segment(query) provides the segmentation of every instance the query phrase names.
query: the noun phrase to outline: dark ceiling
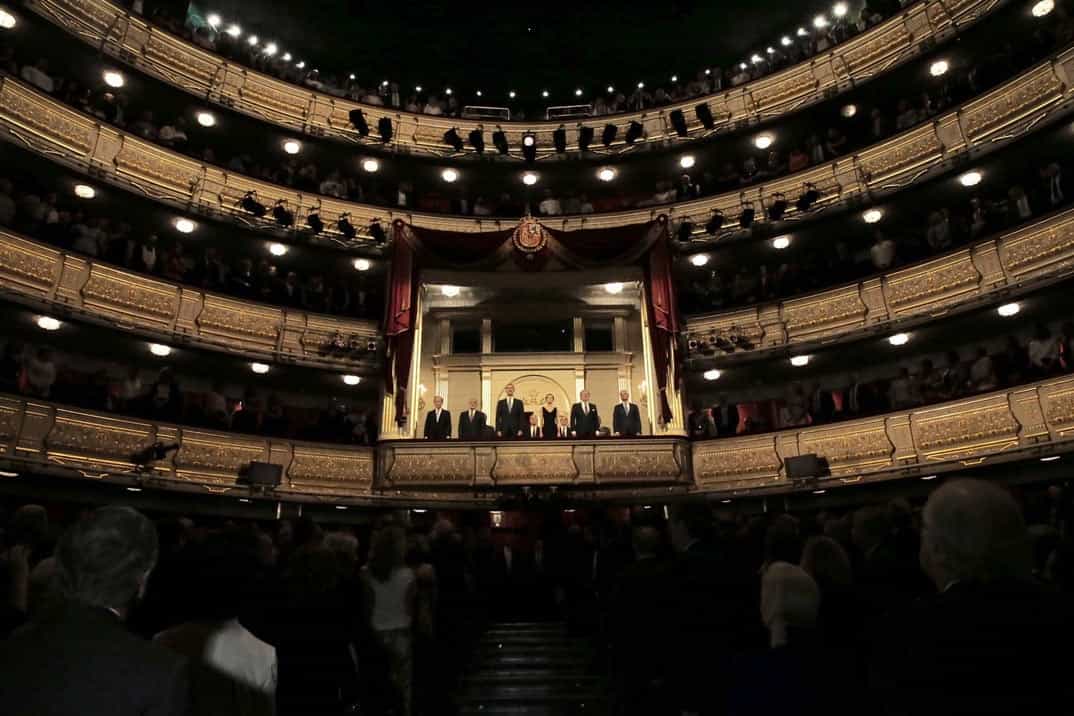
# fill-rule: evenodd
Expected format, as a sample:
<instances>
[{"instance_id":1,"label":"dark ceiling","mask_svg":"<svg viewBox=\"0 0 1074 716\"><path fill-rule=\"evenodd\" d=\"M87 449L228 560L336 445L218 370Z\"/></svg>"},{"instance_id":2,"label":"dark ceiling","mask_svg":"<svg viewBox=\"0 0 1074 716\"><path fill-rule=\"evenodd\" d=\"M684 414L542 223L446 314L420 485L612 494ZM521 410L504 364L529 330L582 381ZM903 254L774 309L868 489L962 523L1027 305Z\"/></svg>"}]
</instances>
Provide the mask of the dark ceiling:
<instances>
[{"instance_id":1,"label":"dark ceiling","mask_svg":"<svg viewBox=\"0 0 1074 716\"><path fill-rule=\"evenodd\" d=\"M788 3L775 0L672 0L668 2L643 2L639 0L543 0L537 3L451 3L421 0L398 3L369 0L307 0L293 3L276 0L208 0L198 4L207 12L219 12L227 23L234 20L263 38L326 72L354 72L360 82L373 84L383 79L399 80L405 89L420 83L427 91L450 86L469 100L474 90L483 89L485 100L503 96L513 88L520 98L537 97L542 89L550 90L550 101L572 102L574 87L602 90L609 82L624 90L643 80L652 87L667 83L672 73L687 78L706 67L738 62L827 9L831 2Z\"/></svg>"}]
</instances>

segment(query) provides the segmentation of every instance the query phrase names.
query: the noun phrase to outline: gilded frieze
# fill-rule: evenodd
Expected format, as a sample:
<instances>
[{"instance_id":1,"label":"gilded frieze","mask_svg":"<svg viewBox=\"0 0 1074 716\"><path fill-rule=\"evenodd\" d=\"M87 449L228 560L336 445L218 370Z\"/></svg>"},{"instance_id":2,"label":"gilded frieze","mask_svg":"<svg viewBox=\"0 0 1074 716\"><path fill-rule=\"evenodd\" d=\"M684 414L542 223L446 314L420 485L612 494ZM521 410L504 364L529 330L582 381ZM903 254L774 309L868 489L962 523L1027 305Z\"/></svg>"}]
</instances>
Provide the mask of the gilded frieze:
<instances>
[{"instance_id":1,"label":"gilded frieze","mask_svg":"<svg viewBox=\"0 0 1074 716\"><path fill-rule=\"evenodd\" d=\"M61 453L68 457L87 456L110 457L122 462L129 462L131 456L147 447L153 440L153 426L147 423L122 422L88 413L79 413L58 409L54 423L46 438L48 454Z\"/></svg>"},{"instance_id":2,"label":"gilded frieze","mask_svg":"<svg viewBox=\"0 0 1074 716\"><path fill-rule=\"evenodd\" d=\"M542 446L536 446L532 449L521 449L506 447L497 449L491 478L498 484L517 483L535 484L571 482L579 476L579 470L574 458L572 445L556 445L554 449Z\"/></svg>"},{"instance_id":3,"label":"gilded frieze","mask_svg":"<svg viewBox=\"0 0 1074 716\"><path fill-rule=\"evenodd\" d=\"M98 302L132 316L168 320L175 316L178 309L179 295L175 287L132 274L112 270L96 265L92 268L90 277L82 290L83 297L88 305Z\"/></svg>"},{"instance_id":4,"label":"gilded frieze","mask_svg":"<svg viewBox=\"0 0 1074 716\"><path fill-rule=\"evenodd\" d=\"M759 444L752 439L747 443L742 438L734 438L724 441L710 441L694 444L693 461L695 482L700 486L714 486L720 483L763 478L775 478L779 476L782 464L779 456L775 451L773 442L769 439Z\"/></svg>"},{"instance_id":5,"label":"gilded frieze","mask_svg":"<svg viewBox=\"0 0 1074 716\"><path fill-rule=\"evenodd\" d=\"M280 311L223 299L207 295L204 307L197 319L198 325L207 332L228 335L240 334L244 337L251 337L264 342L275 344L279 333L282 315Z\"/></svg>"},{"instance_id":6,"label":"gilded frieze","mask_svg":"<svg viewBox=\"0 0 1074 716\"><path fill-rule=\"evenodd\" d=\"M945 459L959 452L971 453L983 450L988 451L998 445L1016 445L1018 440L1019 425L1011 413L1006 402L996 405L953 405L947 410L937 410L925 416L912 415L912 428L915 434L915 443L920 453L927 459Z\"/></svg>"},{"instance_id":7,"label":"gilded frieze","mask_svg":"<svg viewBox=\"0 0 1074 716\"><path fill-rule=\"evenodd\" d=\"M441 450L415 446L415 448L403 447L395 447L393 460L385 476L386 481L391 485L429 483L433 484L450 483L465 486L473 483L475 475L473 454L468 450L464 452Z\"/></svg>"},{"instance_id":8,"label":"gilded frieze","mask_svg":"<svg viewBox=\"0 0 1074 716\"><path fill-rule=\"evenodd\" d=\"M1064 94L1064 86L1050 67L1046 65L1034 71L1032 76L1022 78L1020 82L1005 84L1003 91L991 94L981 100L970 104L963 113L963 124L966 135L975 141L1030 113L1046 106L1060 99Z\"/></svg>"},{"instance_id":9,"label":"gilded frieze","mask_svg":"<svg viewBox=\"0 0 1074 716\"><path fill-rule=\"evenodd\" d=\"M262 461L266 453L266 445L262 441L242 440L233 435L185 431L180 442L180 447L175 456L175 463L178 471L202 474L221 473L226 476L237 479L241 470L248 466L251 461Z\"/></svg>"},{"instance_id":10,"label":"gilded frieze","mask_svg":"<svg viewBox=\"0 0 1074 716\"><path fill-rule=\"evenodd\" d=\"M1068 219L1056 224L1049 224L1028 235L1018 236L1001 242L1001 251L1008 269L1013 274L1020 274L1061 261L1069 261L1074 250L1074 222Z\"/></svg>"},{"instance_id":11,"label":"gilded frieze","mask_svg":"<svg viewBox=\"0 0 1074 716\"><path fill-rule=\"evenodd\" d=\"M873 420L863 424L859 423L842 429L815 431L805 431L801 434L799 442L801 454L815 454L826 459L833 474L892 466L894 447L886 432L884 421Z\"/></svg>"},{"instance_id":12,"label":"gilded frieze","mask_svg":"<svg viewBox=\"0 0 1074 716\"><path fill-rule=\"evenodd\" d=\"M858 285L848 289L840 289L809 298L789 301L783 305L783 317L787 332L793 336L820 331L860 325L864 323L866 308L860 298Z\"/></svg>"},{"instance_id":13,"label":"gilded frieze","mask_svg":"<svg viewBox=\"0 0 1074 716\"><path fill-rule=\"evenodd\" d=\"M287 471L287 475L292 484L298 486L308 483L333 483L345 488L369 490L373 483L373 460L372 449L351 447L332 450L295 446L292 462Z\"/></svg>"},{"instance_id":14,"label":"gilded frieze","mask_svg":"<svg viewBox=\"0 0 1074 716\"><path fill-rule=\"evenodd\" d=\"M621 481L664 481L677 480L683 477L684 467L677 458L674 445L665 444L651 445L638 444L631 446L610 446L600 445L596 448L594 469L597 481L603 483Z\"/></svg>"},{"instance_id":15,"label":"gilded frieze","mask_svg":"<svg viewBox=\"0 0 1074 716\"><path fill-rule=\"evenodd\" d=\"M896 273L886 279L887 298L893 314L919 310L923 307L932 307L952 299L958 299L963 293L975 291L980 281L980 276L969 257L968 252L964 252L957 260L946 259L944 263L933 263L905 272Z\"/></svg>"},{"instance_id":16,"label":"gilded frieze","mask_svg":"<svg viewBox=\"0 0 1074 716\"><path fill-rule=\"evenodd\" d=\"M37 293L46 292L50 289L60 269L59 253L53 250L25 242L5 233L0 232L0 274L4 279L32 289Z\"/></svg>"}]
</instances>

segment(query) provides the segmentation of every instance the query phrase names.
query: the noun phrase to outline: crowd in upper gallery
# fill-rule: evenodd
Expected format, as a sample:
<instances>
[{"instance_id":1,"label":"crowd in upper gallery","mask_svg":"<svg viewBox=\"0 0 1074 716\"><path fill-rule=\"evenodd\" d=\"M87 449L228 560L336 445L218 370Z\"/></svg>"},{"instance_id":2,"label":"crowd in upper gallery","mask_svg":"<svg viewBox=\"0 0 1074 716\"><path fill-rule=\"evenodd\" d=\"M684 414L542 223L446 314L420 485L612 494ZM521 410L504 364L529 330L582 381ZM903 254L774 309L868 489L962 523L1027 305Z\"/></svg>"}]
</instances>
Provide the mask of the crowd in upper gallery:
<instances>
[{"instance_id":1,"label":"crowd in upper gallery","mask_svg":"<svg viewBox=\"0 0 1074 716\"><path fill-rule=\"evenodd\" d=\"M214 133L212 113L198 112L198 123L188 123L185 116L161 117L145 99L125 93L123 73L108 69L104 83L92 88L63 75L33 48L16 53L14 47L0 43L0 68L69 104L146 139L225 169L303 191L380 206L477 217L558 216L658 206L739 189L818 165L925 122L941 112L1011 76L1074 37L1074 22L1057 7L1048 19L1016 24L1002 42L982 46L983 56L957 70L942 60L930 61L931 82L923 89L918 85L904 96L883 96L874 107L847 105L837 120L778 132L758 132L746 149L739 145L721 156L683 154L672 171L659 169L651 190L616 186L617 170L613 167L598 168L596 177L572 173L566 186L543 186L540 171L524 171L520 187L517 174L490 164L468 180L455 168L442 169L439 182L414 171L393 182L377 175L387 158L340 158L339 153L315 160L303 159L304 143L290 138L280 148L266 145L262 154L228 152L226 138Z\"/></svg>"},{"instance_id":2,"label":"crowd in upper gallery","mask_svg":"<svg viewBox=\"0 0 1074 716\"><path fill-rule=\"evenodd\" d=\"M613 84L590 92L579 89L559 104L589 104L587 116L604 116L638 111L702 97L744 84L827 51L836 45L879 24L913 2L909 0L870 0L851 7L845 2L836 2L829 13L814 16L808 24L781 38L745 61L724 68L717 66L697 71L693 79L673 75L668 85L650 86L640 80L630 92L617 91ZM338 97L344 97L365 104L436 116L462 117L468 100L461 99L462 91L446 87L440 92L420 87L406 88L391 79L364 84L351 72L323 72L271 42L262 40L253 28L245 28L214 13L196 21L189 16L178 17L166 7L145 10L150 22L189 40L200 47L281 79ZM501 98L493 98L478 90L469 103L509 108L511 120L525 121L527 109L534 111L539 103L521 98L511 89Z\"/></svg>"}]
</instances>

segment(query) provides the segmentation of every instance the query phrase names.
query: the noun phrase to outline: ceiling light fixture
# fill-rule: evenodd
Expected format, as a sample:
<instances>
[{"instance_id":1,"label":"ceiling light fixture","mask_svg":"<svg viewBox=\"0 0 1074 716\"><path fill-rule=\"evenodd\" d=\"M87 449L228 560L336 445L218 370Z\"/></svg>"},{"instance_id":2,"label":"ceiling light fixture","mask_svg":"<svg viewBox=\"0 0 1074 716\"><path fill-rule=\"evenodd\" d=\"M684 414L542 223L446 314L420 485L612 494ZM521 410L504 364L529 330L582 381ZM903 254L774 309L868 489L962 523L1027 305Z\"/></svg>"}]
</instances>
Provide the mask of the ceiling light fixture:
<instances>
[{"instance_id":1,"label":"ceiling light fixture","mask_svg":"<svg viewBox=\"0 0 1074 716\"><path fill-rule=\"evenodd\" d=\"M604 290L608 293L614 295L620 294L624 289L624 284L620 282L612 282L604 285Z\"/></svg>"},{"instance_id":2,"label":"ceiling light fixture","mask_svg":"<svg viewBox=\"0 0 1074 716\"><path fill-rule=\"evenodd\" d=\"M616 175L616 170L609 168L603 168L598 171L597 175L599 180L605 182L609 182L615 179Z\"/></svg>"},{"instance_id":3,"label":"ceiling light fixture","mask_svg":"<svg viewBox=\"0 0 1074 716\"><path fill-rule=\"evenodd\" d=\"M692 265L696 267L701 267L706 266L710 259L708 255L703 253L699 253L691 256L689 260Z\"/></svg>"},{"instance_id":4,"label":"ceiling light fixture","mask_svg":"<svg viewBox=\"0 0 1074 716\"><path fill-rule=\"evenodd\" d=\"M909 335L905 333L898 333L891 335L888 339L889 344L893 346L902 346L909 342Z\"/></svg>"},{"instance_id":5,"label":"ceiling light fixture","mask_svg":"<svg viewBox=\"0 0 1074 716\"><path fill-rule=\"evenodd\" d=\"M262 363L256 362L250 363L251 371L257 374L262 375L268 373L270 369L269 365Z\"/></svg>"},{"instance_id":6,"label":"ceiling light fixture","mask_svg":"<svg viewBox=\"0 0 1074 716\"><path fill-rule=\"evenodd\" d=\"M125 78L120 72L112 70L108 70L103 73L103 80L107 86L118 89L123 87L125 83Z\"/></svg>"},{"instance_id":7,"label":"ceiling light fixture","mask_svg":"<svg viewBox=\"0 0 1074 716\"><path fill-rule=\"evenodd\" d=\"M278 50L277 44L273 42L269 42L263 49L263 52L268 56L272 56L276 54Z\"/></svg>"},{"instance_id":8,"label":"ceiling light fixture","mask_svg":"<svg viewBox=\"0 0 1074 716\"><path fill-rule=\"evenodd\" d=\"M450 298L456 297L460 294L461 290L460 286L450 285L443 285L441 288L441 292L443 296Z\"/></svg>"},{"instance_id":9,"label":"ceiling light fixture","mask_svg":"<svg viewBox=\"0 0 1074 716\"><path fill-rule=\"evenodd\" d=\"M342 380L345 385L350 386L355 386L359 384L361 380L360 376L349 374L342 376Z\"/></svg>"},{"instance_id":10,"label":"ceiling light fixture","mask_svg":"<svg viewBox=\"0 0 1074 716\"><path fill-rule=\"evenodd\" d=\"M271 243L268 248L269 252L274 256L281 257L288 253L289 248L285 245L280 243Z\"/></svg>"},{"instance_id":11,"label":"ceiling light fixture","mask_svg":"<svg viewBox=\"0 0 1074 716\"><path fill-rule=\"evenodd\" d=\"M247 41L250 46L256 46L259 41L258 35L252 35L248 37Z\"/></svg>"},{"instance_id":12,"label":"ceiling light fixture","mask_svg":"<svg viewBox=\"0 0 1074 716\"><path fill-rule=\"evenodd\" d=\"M695 156L687 154L679 158L679 166L684 169L688 169L692 168L695 164Z\"/></svg>"},{"instance_id":13,"label":"ceiling light fixture","mask_svg":"<svg viewBox=\"0 0 1074 716\"><path fill-rule=\"evenodd\" d=\"M827 18L823 15L817 15L813 20L813 26L817 29L822 29L828 26L829 22Z\"/></svg>"},{"instance_id":14,"label":"ceiling light fixture","mask_svg":"<svg viewBox=\"0 0 1074 716\"><path fill-rule=\"evenodd\" d=\"M377 172L380 168L379 161L373 158L368 158L363 161L362 165L362 169L368 173L373 173Z\"/></svg>"},{"instance_id":15,"label":"ceiling light fixture","mask_svg":"<svg viewBox=\"0 0 1074 716\"><path fill-rule=\"evenodd\" d=\"M809 364L810 360L810 356L806 355L801 355L797 356L792 356L790 359L790 364L795 367L803 367Z\"/></svg>"},{"instance_id":16,"label":"ceiling light fixture","mask_svg":"<svg viewBox=\"0 0 1074 716\"><path fill-rule=\"evenodd\" d=\"M237 38L241 36L242 32L241 27L236 24L231 24L225 31L227 35L233 38Z\"/></svg>"},{"instance_id":17,"label":"ceiling light fixture","mask_svg":"<svg viewBox=\"0 0 1074 716\"><path fill-rule=\"evenodd\" d=\"M353 265L355 269L362 272L367 271L371 268L371 263L368 259L360 258L354 260Z\"/></svg>"},{"instance_id":18,"label":"ceiling light fixture","mask_svg":"<svg viewBox=\"0 0 1074 716\"><path fill-rule=\"evenodd\" d=\"M788 35L783 35L780 40L781 45L785 47L792 45L792 40Z\"/></svg>"},{"instance_id":19,"label":"ceiling light fixture","mask_svg":"<svg viewBox=\"0 0 1074 716\"><path fill-rule=\"evenodd\" d=\"M37 326L43 330L50 331L58 330L62 325L60 321L50 316L39 316L36 322Z\"/></svg>"},{"instance_id":20,"label":"ceiling light fixture","mask_svg":"<svg viewBox=\"0 0 1074 716\"><path fill-rule=\"evenodd\" d=\"M1037 18L1045 17L1053 11L1054 7L1054 0L1041 0L1032 6L1031 11L1032 15Z\"/></svg>"},{"instance_id":21,"label":"ceiling light fixture","mask_svg":"<svg viewBox=\"0 0 1074 716\"><path fill-rule=\"evenodd\" d=\"M196 120L200 126L208 128L215 126L216 122L215 116L211 113L206 111L199 111L196 115Z\"/></svg>"},{"instance_id":22,"label":"ceiling light fixture","mask_svg":"<svg viewBox=\"0 0 1074 716\"><path fill-rule=\"evenodd\" d=\"M1001 305L997 309L997 313L1002 317L1011 317L1019 313L1020 309L1020 304L1016 302L1012 302Z\"/></svg>"},{"instance_id":23,"label":"ceiling light fixture","mask_svg":"<svg viewBox=\"0 0 1074 716\"><path fill-rule=\"evenodd\" d=\"M930 76L937 77L944 75L949 69L949 64L947 60L937 60L930 65L929 70Z\"/></svg>"},{"instance_id":24,"label":"ceiling light fixture","mask_svg":"<svg viewBox=\"0 0 1074 716\"><path fill-rule=\"evenodd\" d=\"M753 141L754 145L759 149L764 150L770 147L774 141L774 136L769 133L764 133L755 137Z\"/></svg>"},{"instance_id":25,"label":"ceiling light fixture","mask_svg":"<svg viewBox=\"0 0 1074 716\"><path fill-rule=\"evenodd\" d=\"M717 369L711 369L704 372L703 376L705 380L709 381L713 381L718 380L721 376L721 371Z\"/></svg>"},{"instance_id":26,"label":"ceiling light fixture","mask_svg":"<svg viewBox=\"0 0 1074 716\"><path fill-rule=\"evenodd\" d=\"M852 104L848 104L843 106L841 110L841 116L848 119L853 117L857 114L857 109L856 105Z\"/></svg>"},{"instance_id":27,"label":"ceiling light fixture","mask_svg":"<svg viewBox=\"0 0 1074 716\"><path fill-rule=\"evenodd\" d=\"M4 8L0 8L0 29L8 30L14 28L16 24L16 18L11 12Z\"/></svg>"},{"instance_id":28,"label":"ceiling light fixture","mask_svg":"<svg viewBox=\"0 0 1074 716\"><path fill-rule=\"evenodd\" d=\"M166 357L170 355L172 351L171 347L163 344L154 343L150 343L148 347L150 352L154 355L160 357Z\"/></svg>"},{"instance_id":29,"label":"ceiling light fixture","mask_svg":"<svg viewBox=\"0 0 1074 716\"><path fill-rule=\"evenodd\" d=\"M538 175L533 172L527 172L523 174L522 179L523 183L528 186L534 186L538 181Z\"/></svg>"},{"instance_id":30,"label":"ceiling light fixture","mask_svg":"<svg viewBox=\"0 0 1074 716\"><path fill-rule=\"evenodd\" d=\"M965 187L973 187L980 183L982 175L978 170L973 170L960 175L959 180L960 184Z\"/></svg>"},{"instance_id":31,"label":"ceiling light fixture","mask_svg":"<svg viewBox=\"0 0 1074 716\"><path fill-rule=\"evenodd\" d=\"M282 146L285 152L290 155L297 155L301 150L302 146L299 141L291 139L284 141Z\"/></svg>"},{"instance_id":32,"label":"ceiling light fixture","mask_svg":"<svg viewBox=\"0 0 1074 716\"><path fill-rule=\"evenodd\" d=\"M458 180L459 176L458 171L452 168L446 168L441 172L441 176L442 180L448 183L453 183Z\"/></svg>"},{"instance_id":33,"label":"ceiling light fixture","mask_svg":"<svg viewBox=\"0 0 1074 716\"><path fill-rule=\"evenodd\" d=\"M884 214L882 210L875 208L867 210L863 214L863 220L868 224L874 224L879 222L883 218Z\"/></svg>"},{"instance_id":34,"label":"ceiling light fixture","mask_svg":"<svg viewBox=\"0 0 1074 716\"><path fill-rule=\"evenodd\" d=\"M840 18L846 16L848 11L848 5L844 2L837 2L833 7L832 12L835 17Z\"/></svg>"},{"instance_id":35,"label":"ceiling light fixture","mask_svg":"<svg viewBox=\"0 0 1074 716\"><path fill-rule=\"evenodd\" d=\"M176 230L183 234L191 234L196 228L196 223L190 219L184 218L177 218L174 222L174 226Z\"/></svg>"},{"instance_id":36,"label":"ceiling light fixture","mask_svg":"<svg viewBox=\"0 0 1074 716\"><path fill-rule=\"evenodd\" d=\"M82 199L93 199L96 194L96 190L91 186L83 184L77 184L74 188L74 192L76 196Z\"/></svg>"},{"instance_id":37,"label":"ceiling light fixture","mask_svg":"<svg viewBox=\"0 0 1074 716\"><path fill-rule=\"evenodd\" d=\"M1050 456L1040 457L1040 462L1051 462L1059 460L1062 457L1059 455L1054 455Z\"/></svg>"},{"instance_id":38,"label":"ceiling light fixture","mask_svg":"<svg viewBox=\"0 0 1074 716\"><path fill-rule=\"evenodd\" d=\"M774 249L781 250L788 248L791 242L790 237L784 236L780 236L772 240L772 245Z\"/></svg>"}]
</instances>

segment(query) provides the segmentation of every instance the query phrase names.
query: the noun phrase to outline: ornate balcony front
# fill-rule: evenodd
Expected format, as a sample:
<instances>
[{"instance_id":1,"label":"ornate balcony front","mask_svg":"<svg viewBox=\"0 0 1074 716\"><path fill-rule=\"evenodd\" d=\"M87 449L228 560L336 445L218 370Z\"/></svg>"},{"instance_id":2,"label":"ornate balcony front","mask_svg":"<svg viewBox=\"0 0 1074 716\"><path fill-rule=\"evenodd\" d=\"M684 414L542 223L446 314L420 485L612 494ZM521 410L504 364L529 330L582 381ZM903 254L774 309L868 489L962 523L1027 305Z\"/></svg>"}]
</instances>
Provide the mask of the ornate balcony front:
<instances>
[{"instance_id":1,"label":"ornate balcony front","mask_svg":"<svg viewBox=\"0 0 1074 716\"><path fill-rule=\"evenodd\" d=\"M300 132L355 142L361 140L349 121L350 111L361 108L371 128L384 116L394 123L393 145L404 151L446 155L456 151L444 143L443 134L454 127L464 136L481 125L479 121L408 113L395 109L362 104L279 80L197 47L104 0L37 0L29 3L31 9L90 45L176 87L265 121ZM849 89L917 56L1001 6L1003 0L922 0L885 22L809 60L757 80L715 94L641 112L569 122L568 141L576 145L579 127L586 126L599 132L609 120L624 125L635 120L644 126L648 142L663 142L677 136L668 116L679 109L688 117L691 136L702 137L709 134L694 117L694 106L706 103L719 131L766 120L810 105ZM537 133L541 146L551 147L551 135L562 123L558 121L502 123L513 146L519 146L524 133Z\"/></svg>"},{"instance_id":2,"label":"ornate balcony front","mask_svg":"<svg viewBox=\"0 0 1074 716\"><path fill-rule=\"evenodd\" d=\"M274 361L343 369L363 366L372 372L378 363L383 343L376 323L293 310L216 295L192 288L141 275L103 263L67 253L0 229L0 295L57 315L74 314L86 319L174 343L182 343ZM348 345L344 350L332 344L334 337L341 338Z\"/></svg>"}]
</instances>

